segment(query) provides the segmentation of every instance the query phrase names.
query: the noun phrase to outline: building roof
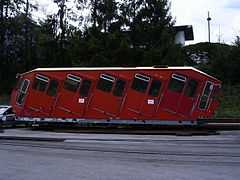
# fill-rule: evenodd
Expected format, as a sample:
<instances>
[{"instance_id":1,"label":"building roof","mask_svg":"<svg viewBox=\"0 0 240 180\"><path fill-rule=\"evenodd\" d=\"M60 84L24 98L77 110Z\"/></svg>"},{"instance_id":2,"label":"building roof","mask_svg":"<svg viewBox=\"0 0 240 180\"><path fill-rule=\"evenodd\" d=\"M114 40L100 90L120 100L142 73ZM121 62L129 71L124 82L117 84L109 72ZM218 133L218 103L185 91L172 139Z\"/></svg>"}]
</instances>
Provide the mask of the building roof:
<instances>
[{"instance_id":1,"label":"building roof","mask_svg":"<svg viewBox=\"0 0 240 180\"><path fill-rule=\"evenodd\" d=\"M176 26L174 27L175 29L176 34L177 32L182 31L184 32L186 42L188 40L194 40L193 29L192 25L184 25L182 26Z\"/></svg>"}]
</instances>

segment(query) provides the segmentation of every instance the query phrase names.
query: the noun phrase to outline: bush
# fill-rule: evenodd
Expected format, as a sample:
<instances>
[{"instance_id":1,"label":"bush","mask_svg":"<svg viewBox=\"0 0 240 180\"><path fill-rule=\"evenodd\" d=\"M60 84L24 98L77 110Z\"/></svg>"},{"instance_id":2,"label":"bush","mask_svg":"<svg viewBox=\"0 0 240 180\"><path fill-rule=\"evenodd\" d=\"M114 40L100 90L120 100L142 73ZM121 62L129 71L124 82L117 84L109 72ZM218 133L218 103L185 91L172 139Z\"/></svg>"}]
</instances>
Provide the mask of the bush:
<instances>
[{"instance_id":1,"label":"bush","mask_svg":"<svg viewBox=\"0 0 240 180\"><path fill-rule=\"evenodd\" d=\"M240 84L236 85L229 86L231 85L225 86L223 86L221 96L221 101L218 107L215 112L214 117L240 117L240 93L239 95Z\"/></svg>"}]
</instances>

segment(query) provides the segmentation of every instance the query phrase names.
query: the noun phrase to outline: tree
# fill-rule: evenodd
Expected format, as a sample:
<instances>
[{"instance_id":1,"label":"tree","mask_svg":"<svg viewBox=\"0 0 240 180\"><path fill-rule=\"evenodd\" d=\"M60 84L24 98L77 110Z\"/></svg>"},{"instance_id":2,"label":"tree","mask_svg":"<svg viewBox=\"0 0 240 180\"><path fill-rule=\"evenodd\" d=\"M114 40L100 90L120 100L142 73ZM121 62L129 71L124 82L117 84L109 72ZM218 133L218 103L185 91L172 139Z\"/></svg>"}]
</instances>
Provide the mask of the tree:
<instances>
[{"instance_id":1,"label":"tree","mask_svg":"<svg viewBox=\"0 0 240 180\"><path fill-rule=\"evenodd\" d=\"M118 15L117 10L117 5L118 3L114 0L91 0L91 11L92 21L93 25L97 27L102 31L106 33L109 32L109 29L111 25L114 21L116 21Z\"/></svg>"},{"instance_id":2,"label":"tree","mask_svg":"<svg viewBox=\"0 0 240 180\"><path fill-rule=\"evenodd\" d=\"M236 84L240 83L239 79L240 73L240 57L239 59L240 49L237 43L236 44L231 46L226 44L216 43L199 43L197 44L184 47L186 51L188 56L192 59L198 68L211 75L223 81L224 84ZM236 42L238 42L238 38L236 38Z\"/></svg>"},{"instance_id":3,"label":"tree","mask_svg":"<svg viewBox=\"0 0 240 180\"><path fill-rule=\"evenodd\" d=\"M40 21L40 25L38 29L39 33L38 37L38 41L37 43L38 45L39 59L41 66L48 67L55 66L59 66L59 60L57 55L59 54L58 50L58 39L57 41L58 33L58 21L56 15L49 15L46 20Z\"/></svg>"},{"instance_id":4,"label":"tree","mask_svg":"<svg viewBox=\"0 0 240 180\"><path fill-rule=\"evenodd\" d=\"M6 69L8 69L6 65L6 62L8 57L8 53L6 49L6 45L7 47L8 45L7 33L9 33L9 29L11 29L11 26L15 24L11 23L11 19L20 12L20 7L23 3L22 0L1 0L0 3L0 83L1 81L0 90L0 95L3 88L2 85L7 75L5 72Z\"/></svg>"}]
</instances>

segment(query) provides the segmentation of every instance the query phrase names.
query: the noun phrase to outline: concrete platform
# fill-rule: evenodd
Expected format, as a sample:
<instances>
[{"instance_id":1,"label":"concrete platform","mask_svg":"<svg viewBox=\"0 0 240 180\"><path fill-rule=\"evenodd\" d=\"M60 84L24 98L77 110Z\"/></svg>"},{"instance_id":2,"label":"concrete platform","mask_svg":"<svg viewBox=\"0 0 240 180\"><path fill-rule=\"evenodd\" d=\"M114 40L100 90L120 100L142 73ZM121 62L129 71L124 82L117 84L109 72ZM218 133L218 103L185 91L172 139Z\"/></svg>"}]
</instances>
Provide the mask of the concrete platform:
<instances>
[{"instance_id":1,"label":"concrete platform","mask_svg":"<svg viewBox=\"0 0 240 180\"><path fill-rule=\"evenodd\" d=\"M104 139L102 140L109 139L123 139L127 138L134 139L136 138L139 139L143 138L144 140L149 139L157 139L162 140L162 139L166 140L167 139L171 140L176 139L188 140L189 139L198 140L202 139L203 140L225 140L240 139L240 131L221 131L217 134L208 136L209 135L198 136L200 135L194 136L188 136L184 137L184 136L181 137L173 135L160 135L158 134L154 135L148 134L150 135L143 134L143 135L135 133L129 134L120 134L112 133L114 134L104 133L90 133L86 131L88 133L82 133L71 132L72 133L54 132L50 131L34 130L30 128L12 128L10 129L6 129L5 128L4 133L0 133L0 139L10 139L23 140L56 141L62 141L72 139L70 140L83 139Z\"/></svg>"}]
</instances>

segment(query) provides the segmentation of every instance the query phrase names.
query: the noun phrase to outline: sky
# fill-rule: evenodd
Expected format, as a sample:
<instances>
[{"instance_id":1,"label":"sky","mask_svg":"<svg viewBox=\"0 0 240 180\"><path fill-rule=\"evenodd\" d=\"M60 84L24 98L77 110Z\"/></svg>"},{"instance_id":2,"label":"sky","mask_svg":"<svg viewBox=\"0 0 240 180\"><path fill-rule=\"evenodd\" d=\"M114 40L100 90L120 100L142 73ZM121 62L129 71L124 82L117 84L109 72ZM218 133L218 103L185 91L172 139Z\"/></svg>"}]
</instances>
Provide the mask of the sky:
<instances>
[{"instance_id":1,"label":"sky","mask_svg":"<svg viewBox=\"0 0 240 180\"><path fill-rule=\"evenodd\" d=\"M171 13L174 18L176 18L176 25L193 25L194 39L193 41L186 42L186 44L193 44L201 42L208 42L208 23L207 19L208 15L208 10L211 18L210 25L210 32L211 42L219 42L223 43L232 44L236 38L237 35L240 36L240 0L170 0L171 4Z\"/></svg>"},{"instance_id":2,"label":"sky","mask_svg":"<svg viewBox=\"0 0 240 180\"><path fill-rule=\"evenodd\" d=\"M208 42L208 21L207 23L208 11L209 11L211 19L210 24L210 32L211 42L219 42L223 43L232 44L236 38L237 35L240 36L240 0L168 0L171 4L171 8L170 12L173 17L176 21L176 25L193 25L194 41L188 41L184 44L193 44L201 42ZM45 7L49 10L46 11L54 11L52 6L46 5L54 0L33 0L36 1L40 4L45 4Z\"/></svg>"}]
</instances>

